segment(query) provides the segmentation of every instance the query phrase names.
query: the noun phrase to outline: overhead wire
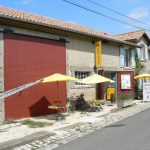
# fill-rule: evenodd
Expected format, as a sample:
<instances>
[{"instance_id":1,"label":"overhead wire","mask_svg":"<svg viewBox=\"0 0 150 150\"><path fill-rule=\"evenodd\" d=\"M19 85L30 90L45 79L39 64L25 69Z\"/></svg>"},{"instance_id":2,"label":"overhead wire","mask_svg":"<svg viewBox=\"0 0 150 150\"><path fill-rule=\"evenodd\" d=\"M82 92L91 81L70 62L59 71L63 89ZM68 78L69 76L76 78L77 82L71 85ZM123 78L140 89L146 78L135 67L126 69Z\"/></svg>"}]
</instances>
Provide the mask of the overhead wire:
<instances>
[{"instance_id":1,"label":"overhead wire","mask_svg":"<svg viewBox=\"0 0 150 150\"><path fill-rule=\"evenodd\" d=\"M113 12L120 15L124 17L132 20L142 24L150 26L150 24L144 22L134 18L126 15L115 10L107 7L99 3L97 3L91 0L85 0L96 5L103 8Z\"/></svg>"},{"instance_id":2,"label":"overhead wire","mask_svg":"<svg viewBox=\"0 0 150 150\"><path fill-rule=\"evenodd\" d=\"M135 25L131 24L116 18L110 16L96 11L97 10L93 10L91 9L76 3L71 2L67 0L62 0L65 2L71 4L75 6L83 9L90 12L94 13L98 15L100 15L106 18L108 18L114 21L122 23L127 25L130 26L143 30L145 30L150 31L150 29L145 28Z\"/></svg>"}]
</instances>

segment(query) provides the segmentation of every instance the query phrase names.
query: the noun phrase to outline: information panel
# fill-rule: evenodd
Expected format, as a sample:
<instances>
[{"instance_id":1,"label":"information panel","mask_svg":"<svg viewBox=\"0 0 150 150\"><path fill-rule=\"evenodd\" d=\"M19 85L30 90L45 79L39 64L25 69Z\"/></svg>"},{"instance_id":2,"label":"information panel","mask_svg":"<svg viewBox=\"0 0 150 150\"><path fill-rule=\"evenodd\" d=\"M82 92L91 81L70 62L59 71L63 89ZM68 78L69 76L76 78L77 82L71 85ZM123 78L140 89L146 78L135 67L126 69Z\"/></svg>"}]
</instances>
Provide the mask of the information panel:
<instances>
[{"instance_id":1,"label":"information panel","mask_svg":"<svg viewBox=\"0 0 150 150\"><path fill-rule=\"evenodd\" d=\"M148 83L143 83L143 101L150 101L150 82Z\"/></svg>"},{"instance_id":2,"label":"information panel","mask_svg":"<svg viewBox=\"0 0 150 150\"><path fill-rule=\"evenodd\" d=\"M122 74L121 77L121 89L131 89L131 78L130 74Z\"/></svg>"}]
</instances>

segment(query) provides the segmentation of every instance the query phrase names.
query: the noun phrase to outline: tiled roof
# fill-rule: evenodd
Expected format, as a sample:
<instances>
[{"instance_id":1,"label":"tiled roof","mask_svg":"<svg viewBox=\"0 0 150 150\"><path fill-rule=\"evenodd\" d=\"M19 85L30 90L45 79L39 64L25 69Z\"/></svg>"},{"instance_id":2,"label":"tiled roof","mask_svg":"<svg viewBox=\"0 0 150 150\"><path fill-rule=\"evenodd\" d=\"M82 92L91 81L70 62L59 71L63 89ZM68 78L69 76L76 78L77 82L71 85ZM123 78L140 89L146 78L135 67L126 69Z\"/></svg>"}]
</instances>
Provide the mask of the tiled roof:
<instances>
[{"instance_id":1,"label":"tiled roof","mask_svg":"<svg viewBox=\"0 0 150 150\"><path fill-rule=\"evenodd\" d=\"M143 34L147 33L143 30L137 30L139 31L135 31L122 34L115 35L116 37L122 40L129 41L138 40L141 36L142 38Z\"/></svg>"},{"instance_id":2,"label":"tiled roof","mask_svg":"<svg viewBox=\"0 0 150 150\"><path fill-rule=\"evenodd\" d=\"M17 10L11 8L3 7L5 6L0 6L0 17L8 18L21 21L30 23L35 24L37 24L50 27L53 28L61 29L62 30L69 31L73 32L90 36L97 37L104 39L107 39L111 41L117 41L115 42L125 43L129 45L135 45L128 42L123 41L114 36L113 35L98 31L80 25L67 22L57 20L43 16L38 15L36 14L28 13L23 11Z\"/></svg>"}]
</instances>

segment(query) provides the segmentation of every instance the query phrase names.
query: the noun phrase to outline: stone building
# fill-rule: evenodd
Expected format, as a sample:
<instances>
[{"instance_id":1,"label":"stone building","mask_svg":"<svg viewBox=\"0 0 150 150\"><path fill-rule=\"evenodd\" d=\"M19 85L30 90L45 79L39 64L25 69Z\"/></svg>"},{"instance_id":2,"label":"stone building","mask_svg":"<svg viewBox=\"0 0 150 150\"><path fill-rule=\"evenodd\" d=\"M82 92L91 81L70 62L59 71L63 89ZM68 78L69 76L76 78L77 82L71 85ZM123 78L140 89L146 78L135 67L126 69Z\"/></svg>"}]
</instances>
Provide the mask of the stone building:
<instances>
[{"instance_id":1,"label":"stone building","mask_svg":"<svg viewBox=\"0 0 150 150\"><path fill-rule=\"evenodd\" d=\"M134 54L136 44L121 40L109 34L91 29L83 26L66 22L60 21L42 16L21 11L1 6L0 9L0 81L0 92L6 91L27 83L34 81L55 73L60 73L70 75L79 78L83 78L91 75L97 73L104 75L116 81L117 82L113 85L116 89L116 94L129 91L134 90L134 86L133 82L134 78L134 69L135 65ZM55 83L39 84L11 96L2 101L0 105L1 114L0 115L1 120L8 119L12 119L25 117L42 115L52 113L48 108L48 106L59 98L64 103L66 103L67 97L74 93L77 95L84 91L85 99L90 100L88 99L104 98L105 84L100 84L97 89L94 85L83 85L76 83L68 83L66 87L66 83L59 83L58 90ZM95 51L96 47L95 44L100 40L102 44L100 56L101 66L96 67L96 58ZM124 89L121 85L121 81L122 75L127 75L130 82L130 87ZM124 57L124 50L132 53L128 57Z\"/></svg>"}]
</instances>

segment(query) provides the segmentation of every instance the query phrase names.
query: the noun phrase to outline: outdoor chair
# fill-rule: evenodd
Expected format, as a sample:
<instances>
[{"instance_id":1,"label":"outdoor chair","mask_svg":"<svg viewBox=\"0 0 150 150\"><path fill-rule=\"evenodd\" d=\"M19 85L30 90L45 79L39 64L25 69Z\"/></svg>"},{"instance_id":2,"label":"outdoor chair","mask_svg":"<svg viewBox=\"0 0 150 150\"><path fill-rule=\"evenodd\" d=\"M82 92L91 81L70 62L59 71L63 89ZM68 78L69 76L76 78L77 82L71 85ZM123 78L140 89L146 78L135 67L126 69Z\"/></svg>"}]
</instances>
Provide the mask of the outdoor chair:
<instances>
[{"instance_id":1,"label":"outdoor chair","mask_svg":"<svg viewBox=\"0 0 150 150\"><path fill-rule=\"evenodd\" d=\"M50 109L56 110L57 114L56 112L56 120L64 119L63 115L61 114L66 111L66 105L64 104L60 101L53 101L55 102L47 107Z\"/></svg>"}]
</instances>

